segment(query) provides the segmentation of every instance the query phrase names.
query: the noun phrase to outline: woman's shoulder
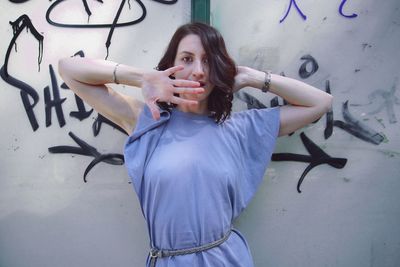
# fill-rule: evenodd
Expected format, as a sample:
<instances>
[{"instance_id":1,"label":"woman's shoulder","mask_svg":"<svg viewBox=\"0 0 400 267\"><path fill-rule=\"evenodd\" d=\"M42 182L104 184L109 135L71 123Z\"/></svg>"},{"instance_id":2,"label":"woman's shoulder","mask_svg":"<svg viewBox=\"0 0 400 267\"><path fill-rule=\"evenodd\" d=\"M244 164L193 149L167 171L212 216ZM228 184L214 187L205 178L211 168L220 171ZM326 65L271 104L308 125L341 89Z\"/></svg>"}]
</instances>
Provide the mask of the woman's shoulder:
<instances>
[{"instance_id":1,"label":"woman's shoulder","mask_svg":"<svg viewBox=\"0 0 400 267\"><path fill-rule=\"evenodd\" d=\"M235 122L240 122L244 120L248 120L261 119L263 120L268 119L276 119L276 117L279 117L279 106L270 108L254 109L248 109L232 112L230 117L230 121Z\"/></svg>"},{"instance_id":2,"label":"woman's shoulder","mask_svg":"<svg viewBox=\"0 0 400 267\"><path fill-rule=\"evenodd\" d=\"M256 132L260 133L264 132L268 132L275 135L279 129L280 117L280 111L279 107L272 107L274 108L252 109L244 110L233 112L228 120L226 120L226 126L231 129L245 133Z\"/></svg>"},{"instance_id":3,"label":"woman's shoulder","mask_svg":"<svg viewBox=\"0 0 400 267\"><path fill-rule=\"evenodd\" d=\"M137 122L133 131L129 137L128 139L128 143L132 142L146 133L157 128L161 128L159 127L163 125L170 119L170 112L166 110L160 109L160 117L158 120L154 119L150 110L148 106L144 105L139 115L138 116Z\"/></svg>"}]
</instances>

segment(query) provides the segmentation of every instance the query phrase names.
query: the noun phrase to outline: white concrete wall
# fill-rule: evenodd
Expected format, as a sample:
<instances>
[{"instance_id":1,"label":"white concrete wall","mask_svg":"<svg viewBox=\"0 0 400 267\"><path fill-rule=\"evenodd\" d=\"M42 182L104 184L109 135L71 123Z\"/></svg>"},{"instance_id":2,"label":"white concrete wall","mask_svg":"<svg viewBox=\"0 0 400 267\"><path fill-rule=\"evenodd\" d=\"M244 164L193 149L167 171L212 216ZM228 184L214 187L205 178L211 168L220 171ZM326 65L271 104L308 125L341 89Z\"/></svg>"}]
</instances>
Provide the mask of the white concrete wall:
<instances>
[{"instance_id":1,"label":"white concrete wall","mask_svg":"<svg viewBox=\"0 0 400 267\"><path fill-rule=\"evenodd\" d=\"M88 118L82 121L69 116L70 111L78 111L73 92L60 88L62 81L57 71L58 58L72 56L81 49L87 57L105 58L107 53L105 45L110 28L92 29L63 28L50 25L46 20L46 12L55 1L29 1L17 5L9 1L0 1L0 62L4 64L7 49L13 37L13 31L9 21L14 21L24 14L28 15L37 31L43 35L43 59L38 70L39 43L29 31L23 30L17 40L17 52L12 48L8 64L8 73L33 87L40 99L34 109L39 128L33 131L21 100L19 89L0 79L0 154L0 266L4 267L143 266L148 252L148 240L146 227L138 202L123 165L112 165L102 162L95 166L87 175L88 183L83 183L83 174L93 157L70 154L52 154L47 151L49 147L64 145L78 146L67 133L71 132L102 153L122 153L122 146L127 136L103 123L100 133L95 137L92 131L92 125L97 115L94 111ZM110 47L108 59L145 68L153 68L157 63L175 29L190 20L190 1L179 1L173 5L160 4L154 1L143 1L148 13L143 21L133 26L115 28ZM92 13L89 22L82 1L64 1L51 12L51 19L59 22L81 24L112 23L121 1L106 1L102 4L96 1L87 1ZM52 90L49 64L53 66L61 98L67 98L62 105L65 125L60 127L53 107L51 126L46 127L44 88L48 85ZM141 16L142 12L136 1L130 1L132 9L127 8L127 2L118 22L131 21ZM139 90L134 88L119 88L124 92L141 97Z\"/></svg>"},{"instance_id":2,"label":"white concrete wall","mask_svg":"<svg viewBox=\"0 0 400 267\"><path fill-rule=\"evenodd\" d=\"M334 98L333 119L344 121L341 104L348 100L351 115L373 131L385 136L385 140L376 146L336 127L329 138L325 140L326 117L289 137L280 138L275 153L294 153L308 155L299 136L301 131L332 157L344 158L348 161L342 170L324 164L315 168L308 173L302 185L302 194L297 193L296 184L307 163L285 161L272 163L261 187L253 202L235 224L245 235L250 244L257 267L266 266L288 267L299 266L400 266L400 207L399 203L400 175L399 95L397 91L399 71L400 14L398 1L346 1L343 10L345 14L357 14L357 18L345 18L338 13L340 1L296 0L297 5L308 18L303 21L293 5L287 19L280 23L291 1L265 1L211 0L212 24L221 30L231 53L238 63L269 70L299 79L298 70L304 61L299 58L310 53L319 63L319 70L304 81L323 89L329 79ZM61 145L78 146L67 134L72 132L102 153L121 153L125 136L104 123L98 136L94 137L91 126L97 113L82 121L70 117L69 112L77 110L73 94L63 89L59 89L61 98L67 98L62 107L66 125L60 128L54 109L52 113L52 125L46 128L44 88L52 85L48 66L53 64L59 88L62 82L57 73L57 58L73 55L81 50L89 57L105 58L108 29L72 29L51 26L45 19L46 10L56 1L28 1L20 5L3 0L0 4L1 66L14 33L8 21L14 21L23 14L28 15L37 31L43 35L43 59L38 73L39 44L31 33L24 30L17 39L17 53L13 47L8 64L8 73L33 87L39 95L39 102L33 109L40 128L33 132L22 103L19 89L0 80L0 137L0 267L85 266L143 266L148 246L147 232L138 203L123 166L100 163L88 173L88 184L82 181L83 173L94 157L66 154L50 154L47 148ZM169 38L178 25L190 20L189 1L181 1L171 6L144 0L148 15L140 24L115 29L109 51L109 60L150 68L155 66ZM82 1L64 1L51 14L52 19L68 23L88 24ZM114 1L88 1L93 13L89 24L112 22L119 5ZM119 22L139 18L142 9L131 0L132 10L124 9ZM272 96L244 89L269 107ZM247 108L243 100L235 99L235 109ZM132 88L119 89L140 97L139 91Z\"/></svg>"},{"instance_id":3,"label":"white concrete wall","mask_svg":"<svg viewBox=\"0 0 400 267\"><path fill-rule=\"evenodd\" d=\"M306 17L304 21L293 4L286 19L281 23L291 1L261 0L250 1L232 0L211 0L211 21L224 35L229 49L238 64L248 65L259 69L270 69L276 73L284 72L286 76L302 80L324 90L326 81L330 81L331 92L334 97L333 119L347 122L342 113L343 103L348 101L350 114L364 128L384 136L384 141L379 144L367 142L337 127L333 127L333 134L327 139L323 138L327 123L326 116L316 123L287 137L280 138L275 153L293 153L309 155L300 138L300 133L304 132L312 141L332 157L346 158L348 162L343 169L337 169L325 164L316 167L308 173L302 185L302 194L296 192L297 181L309 163L284 161L272 162L261 187L252 203L236 223L248 239L257 267L267 266L284 267L318 267L322 266L359 267L371 266L388 267L400 266L400 136L399 131L400 109L399 83L400 55L399 51L400 35L400 2L396 0L382 1L329 1L299 0L295 1ZM307 79L300 78L298 71L304 61L301 57L308 54L315 58L320 68ZM256 97L266 106L270 106L271 94L264 95L251 89L244 90ZM340 2L344 2L343 11L345 15L358 14L353 18L346 18L339 13ZM247 108L243 100L235 99L235 109Z\"/></svg>"}]
</instances>

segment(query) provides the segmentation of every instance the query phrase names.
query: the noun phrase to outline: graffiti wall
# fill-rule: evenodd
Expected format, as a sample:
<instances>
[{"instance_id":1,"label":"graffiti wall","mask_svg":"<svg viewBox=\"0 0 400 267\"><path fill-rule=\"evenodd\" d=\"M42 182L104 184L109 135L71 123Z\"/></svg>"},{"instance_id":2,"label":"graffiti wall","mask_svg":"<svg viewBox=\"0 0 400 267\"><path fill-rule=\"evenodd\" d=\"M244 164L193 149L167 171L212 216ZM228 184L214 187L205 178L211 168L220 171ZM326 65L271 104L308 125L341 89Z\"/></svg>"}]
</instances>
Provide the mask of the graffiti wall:
<instances>
[{"instance_id":1,"label":"graffiti wall","mask_svg":"<svg viewBox=\"0 0 400 267\"><path fill-rule=\"evenodd\" d=\"M0 149L1 153L0 168L0 267L85 266L142 266L146 259L149 243L145 223L137 200L123 165L122 148L126 135L84 103L65 85L58 74L57 64L59 58L72 56L101 58L145 68L152 69L157 63L175 29L190 20L190 1L141 1L61 1L15 1L9 0L0 2L0 59L1 63L0 96ZM120 86L117 90L140 97L140 89Z\"/></svg>"},{"instance_id":2,"label":"graffiti wall","mask_svg":"<svg viewBox=\"0 0 400 267\"><path fill-rule=\"evenodd\" d=\"M333 110L311 125L288 136L280 138L269 169L255 199L236 223L247 237L257 266L277 266L282 267L307 266L400 266L400 260L400 193L400 136L399 131L400 105L399 84L400 54L397 49L400 39L400 5L398 1L314 1L310 0L258 1L211 1L211 24L219 29L225 37L228 47L238 64L245 65L262 70L267 70L301 80L334 95ZM248 88L239 92L235 99L235 109L268 107L288 104L278 97Z\"/></svg>"},{"instance_id":3,"label":"graffiti wall","mask_svg":"<svg viewBox=\"0 0 400 267\"><path fill-rule=\"evenodd\" d=\"M306 128L280 138L264 181L251 204L234 224L247 238L257 266L377 266L400 266L400 204L400 137L399 130L400 102L398 88L400 61L398 46L400 39L400 4L395 0L383 1L322 1L303 0L263 1L211 0L211 23L223 33L230 52L237 63L303 80L333 95L334 103L332 111ZM149 239L139 205L123 165L122 147L126 137L117 127L98 114L71 92L58 75L57 62L59 58L71 56L102 58L146 68L154 68L176 26L190 20L190 1L86 1L55 0L51 1L5 0L0 3L0 60L0 137L0 267L77 266L142 266L147 255ZM236 110L277 106L287 104L280 98L247 88L235 95L234 106ZM140 97L140 89L118 86L117 90Z\"/></svg>"}]
</instances>

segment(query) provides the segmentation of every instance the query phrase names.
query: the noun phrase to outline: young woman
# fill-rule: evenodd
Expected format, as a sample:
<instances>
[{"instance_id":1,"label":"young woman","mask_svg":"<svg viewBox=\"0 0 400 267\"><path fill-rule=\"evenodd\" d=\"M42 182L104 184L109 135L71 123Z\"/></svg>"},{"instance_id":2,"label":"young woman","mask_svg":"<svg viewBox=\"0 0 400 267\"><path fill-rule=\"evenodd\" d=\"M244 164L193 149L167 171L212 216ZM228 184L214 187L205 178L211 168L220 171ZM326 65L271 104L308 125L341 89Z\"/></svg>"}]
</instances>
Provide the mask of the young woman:
<instances>
[{"instance_id":1,"label":"young woman","mask_svg":"<svg viewBox=\"0 0 400 267\"><path fill-rule=\"evenodd\" d=\"M262 179L272 154L277 137L290 133L318 119L331 108L332 98L329 94L297 80L241 66L237 67L227 52L223 38L216 29L201 23L189 23L178 28L171 40L157 70L148 71L108 61L83 58L67 58L59 61L59 71L64 81L77 95L103 115L120 126L130 135L125 146L125 163L137 194L148 226L151 249L146 266L214 266L254 266L251 254L245 239L237 230L232 228L232 222L249 203ZM265 109L249 110L231 113L233 93L244 87L252 87L271 92L285 99L290 105ZM144 97L144 103L130 96L116 92L109 87L110 82L140 87Z\"/></svg>"}]
</instances>

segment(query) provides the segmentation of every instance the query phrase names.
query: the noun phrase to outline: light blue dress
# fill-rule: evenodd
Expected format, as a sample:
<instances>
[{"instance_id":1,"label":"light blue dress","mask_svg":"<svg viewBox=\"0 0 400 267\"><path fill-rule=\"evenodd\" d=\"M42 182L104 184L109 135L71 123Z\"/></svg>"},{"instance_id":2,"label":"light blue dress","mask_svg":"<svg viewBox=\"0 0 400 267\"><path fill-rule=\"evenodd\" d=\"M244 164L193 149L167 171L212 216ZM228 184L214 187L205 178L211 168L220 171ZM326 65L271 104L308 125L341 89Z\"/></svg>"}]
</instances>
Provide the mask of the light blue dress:
<instances>
[{"instance_id":1,"label":"light blue dress","mask_svg":"<svg viewBox=\"0 0 400 267\"><path fill-rule=\"evenodd\" d=\"M185 112L173 108L171 112L162 111L160 120L156 121L152 117L149 109L146 105L139 118L135 130L125 143L125 164L140 202L143 214L146 220L152 247L160 249L179 249L196 247L220 239L230 228L233 221L249 203L262 180L274 148L279 129L279 107L264 109L255 109L232 113L231 117L222 124L217 124L208 116ZM156 267L218 267L222 266L237 267L254 267L248 244L242 235L234 228L228 240L219 246L199 253L157 259ZM149 267L149 256L145 265Z\"/></svg>"}]
</instances>

